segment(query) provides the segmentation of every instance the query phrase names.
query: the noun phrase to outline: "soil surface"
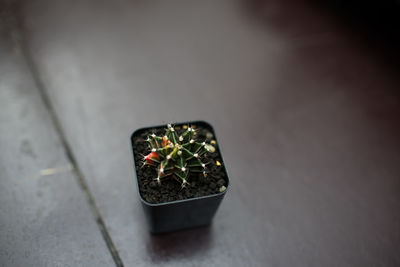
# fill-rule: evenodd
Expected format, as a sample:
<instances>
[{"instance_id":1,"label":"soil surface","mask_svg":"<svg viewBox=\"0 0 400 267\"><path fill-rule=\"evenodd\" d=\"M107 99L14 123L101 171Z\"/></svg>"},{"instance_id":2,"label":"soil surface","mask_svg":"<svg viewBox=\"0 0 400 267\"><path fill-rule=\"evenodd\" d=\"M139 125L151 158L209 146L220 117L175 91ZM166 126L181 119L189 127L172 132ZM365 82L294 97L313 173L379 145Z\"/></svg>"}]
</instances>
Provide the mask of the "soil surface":
<instances>
[{"instance_id":1,"label":"soil surface","mask_svg":"<svg viewBox=\"0 0 400 267\"><path fill-rule=\"evenodd\" d=\"M189 185L183 188L180 183L172 176L164 178L161 182L161 186L153 179L158 176L155 168L147 165L143 167L143 155L150 153L150 148L147 142L145 141L150 134L154 133L159 136L164 135L166 127L161 128L150 128L137 132L133 137L132 143L133 143L134 158L140 193L143 199L150 203L161 203L174 201L209 195L219 193L221 188L227 185L226 179L227 179L226 171L219 150L218 144L212 144L216 149L214 153L207 152L202 160L206 163L206 169L207 175L205 178L203 174L191 174L188 179ZM208 125L203 123L190 124L196 131L195 140L199 142L205 141L208 143L216 139L214 133ZM175 129L179 135L185 131L182 124L175 124ZM217 161L222 164L219 167Z\"/></svg>"}]
</instances>

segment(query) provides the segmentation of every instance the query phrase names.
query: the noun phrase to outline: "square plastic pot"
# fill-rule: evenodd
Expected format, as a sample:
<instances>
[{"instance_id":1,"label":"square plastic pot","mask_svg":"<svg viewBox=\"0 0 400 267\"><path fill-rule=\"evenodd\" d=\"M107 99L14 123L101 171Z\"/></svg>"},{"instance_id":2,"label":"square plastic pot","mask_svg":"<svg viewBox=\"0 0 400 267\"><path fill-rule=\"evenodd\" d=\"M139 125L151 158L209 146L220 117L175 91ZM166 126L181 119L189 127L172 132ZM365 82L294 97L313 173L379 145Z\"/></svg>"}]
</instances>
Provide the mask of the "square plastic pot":
<instances>
[{"instance_id":1,"label":"square plastic pot","mask_svg":"<svg viewBox=\"0 0 400 267\"><path fill-rule=\"evenodd\" d=\"M226 193L229 186L229 179L224 166L223 169L224 173L225 171L226 189L222 192L205 196L154 204L144 200L140 193L136 167L135 158L139 155L135 155L133 151L134 141L141 132L145 130L157 128L164 128L165 125L161 126L156 126L137 129L131 136L131 140L134 164L134 168L136 176L136 182L139 196L149 228L150 232L157 234L158 233L163 233L202 226L210 224L223 198ZM202 121L193 121L195 122L178 123L174 125L182 125L187 124L200 126L208 128L213 133L215 141L217 139L213 128L209 123ZM217 147L221 158L222 158L221 150Z\"/></svg>"}]
</instances>

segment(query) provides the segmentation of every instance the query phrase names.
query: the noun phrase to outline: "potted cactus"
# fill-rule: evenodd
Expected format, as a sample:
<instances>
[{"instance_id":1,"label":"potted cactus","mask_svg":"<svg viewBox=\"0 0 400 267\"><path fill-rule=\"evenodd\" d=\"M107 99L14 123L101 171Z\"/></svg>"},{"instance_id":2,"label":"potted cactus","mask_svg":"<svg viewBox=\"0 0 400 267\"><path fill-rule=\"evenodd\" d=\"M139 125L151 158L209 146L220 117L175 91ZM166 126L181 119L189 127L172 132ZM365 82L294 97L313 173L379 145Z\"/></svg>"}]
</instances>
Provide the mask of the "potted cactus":
<instances>
[{"instance_id":1,"label":"potted cactus","mask_svg":"<svg viewBox=\"0 0 400 267\"><path fill-rule=\"evenodd\" d=\"M144 128L137 130L131 136L133 155L139 195L151 232L156 233L161 233L210 224L215 213L226 192L229 181L213 128L206 122L198 121L194 122Z\"/></svg>"}]
</instances>

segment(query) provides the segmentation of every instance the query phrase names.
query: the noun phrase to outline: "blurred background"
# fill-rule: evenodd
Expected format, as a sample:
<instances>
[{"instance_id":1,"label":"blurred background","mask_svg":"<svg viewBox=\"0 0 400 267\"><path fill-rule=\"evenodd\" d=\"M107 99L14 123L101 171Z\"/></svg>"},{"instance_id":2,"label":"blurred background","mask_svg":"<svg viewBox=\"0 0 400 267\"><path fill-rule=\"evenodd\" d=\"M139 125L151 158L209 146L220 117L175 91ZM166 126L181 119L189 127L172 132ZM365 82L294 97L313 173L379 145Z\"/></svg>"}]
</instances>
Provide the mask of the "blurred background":
<instances>
[{"instance_id":1,"label":"blurred background","mask_svg":"<svg viewBox=\"0 0 400 267\"><path fill-rule=\"evenodd\" d=\"M399 1L340 1L238 0L192 1L173 0L127 1L0 0L0 266L400 266L400 150ZM211 226L159 236L151 235L147 230L135 185L129 136L139 127L201 119L208 121L214 126L230 177L231 186Z\"/></svg>"}]
</instances>

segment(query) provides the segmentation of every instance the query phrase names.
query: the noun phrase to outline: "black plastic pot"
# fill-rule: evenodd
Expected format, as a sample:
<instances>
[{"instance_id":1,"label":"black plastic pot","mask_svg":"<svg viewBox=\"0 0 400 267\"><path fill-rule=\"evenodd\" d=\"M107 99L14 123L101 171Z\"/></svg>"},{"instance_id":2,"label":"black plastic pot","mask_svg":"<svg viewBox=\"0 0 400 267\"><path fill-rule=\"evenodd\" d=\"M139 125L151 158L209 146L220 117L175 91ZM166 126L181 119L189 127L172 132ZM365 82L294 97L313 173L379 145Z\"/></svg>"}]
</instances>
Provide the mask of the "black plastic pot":
<instances>
[{"instance_id":1,"label":"black plastic pot","mask_svg":"<svg viewBox=\"0 0 400 267\"><path fill-rule=\"evenodd\" d=\"M224 173L225 171L226 190L220 193L199 197L162 203L154 204L148 202L141 196L140 192L135 161L135 157L140 156L133 153L134 165L138 192L149 227L150 232L155 233L162 233L201 226L210 224L229 186L229 179L224 166L222 166ZM213 128L210 124L203 121L193 121L195 122L179 123L174 125L181 125L188 124L202 126L208 128L213 134L216 140L216 136ZM165 128L165 125L138 129L132 134L131 139L132 147L133 149L135 137L136 139L140 133L146 130L158 128ZM222 159L221 150L217 146L217 148Z\"/></svg>"}]
</instances>

